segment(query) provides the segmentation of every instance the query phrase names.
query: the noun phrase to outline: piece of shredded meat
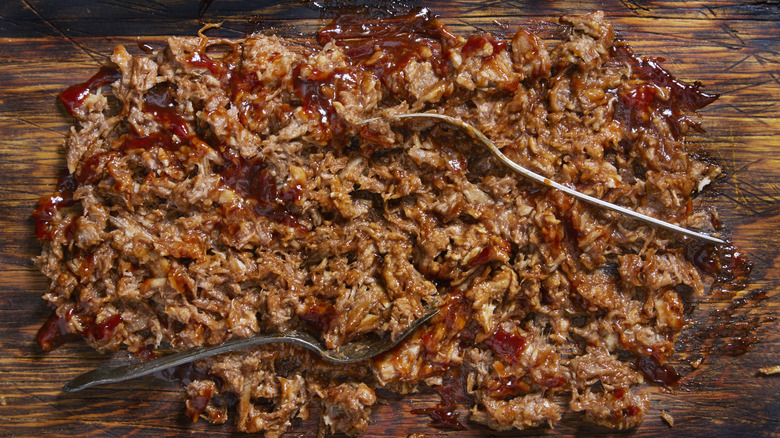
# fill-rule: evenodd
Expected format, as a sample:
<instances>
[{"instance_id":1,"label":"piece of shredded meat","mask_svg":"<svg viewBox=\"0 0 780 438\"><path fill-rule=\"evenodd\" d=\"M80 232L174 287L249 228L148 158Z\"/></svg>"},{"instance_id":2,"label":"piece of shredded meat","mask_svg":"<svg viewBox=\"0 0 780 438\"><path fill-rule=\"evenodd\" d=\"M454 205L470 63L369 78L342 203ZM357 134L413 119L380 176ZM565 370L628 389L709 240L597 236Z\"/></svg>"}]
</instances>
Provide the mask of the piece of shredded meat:
<instances>
[{"instance_id":1,"label":"piece of shredded meat","mask_svg":"<svg viewBox=\"0 0 780 438\"><path fill-rule=\"evenodd\" d=\"M443 403L443 410L465 405L473 421L498 429L537 427L557 422L566 408L581 412L587 421L618 429L636 427L647 413L649 397L640 389L646 374L662 375L684 321L684 301L703 292L703 280L690 258L689 243L672 234L586 204L518 177L459 129L429 120L392 121L392 115L429 111L454 116L477 127L515 162L582 192L682 226L707 224L707 212L693 213L691 193L720 170L688 154L683 143L687 130L701 128L688 116L716 98L675 80L656 64L634 56L625 44L615 43L613 28L601 12L560 18L564 39L551 46L522 28L509 41L490 35L453 36L427 9L383 21L345 15L320 30L317 41L304 44L274 36L252 35L242 39L172 37L158 53L135 56L118 46L111 57L116 66L61 94L77 123L65 146L69 174L35 212L36 231L44 246L36 263L51 282L45 297L56 313L39 339L46 349L59 343L51 330L80 335L100 351L124 348L146 359L162 347L182 350L264 332L306 330L332 348L367 335L397 335L434 305L442 311L401 345L369 362L333 366L294 346L264 346L198 361L198 374L187 387L186 415L218 423L232 420L238 430L280 436L316 402L321 408L321 425L330 433L359 434L367 429L377 387L405 393L434 388L445 397L457 385L460 396Z\"/></svg>"}]
</instances>

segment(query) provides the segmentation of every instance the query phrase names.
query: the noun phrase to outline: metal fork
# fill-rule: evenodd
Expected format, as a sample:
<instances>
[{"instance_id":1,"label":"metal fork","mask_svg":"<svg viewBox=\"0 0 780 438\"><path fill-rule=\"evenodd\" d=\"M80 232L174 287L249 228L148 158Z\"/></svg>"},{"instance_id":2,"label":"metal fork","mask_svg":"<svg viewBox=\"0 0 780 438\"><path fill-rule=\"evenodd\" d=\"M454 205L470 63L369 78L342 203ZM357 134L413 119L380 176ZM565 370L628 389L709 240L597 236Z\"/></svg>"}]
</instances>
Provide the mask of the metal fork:
<instances>
[{"instance_id":1,"label":"metal fork","mask_svg":"<svg viewBox=\"0 0 780 438\"><path fill-rule=\"evenodd\" d=\"M493 142L474 126L457 118L437 113L408 113L394 115L387 117L376 117L356 122L357 126L385 118L403 119L420 118L438 119L457 127L464 129L471 136L483 144L500 161L517 173L542 185L554 188L582 201L604 208L621 213L634 219L678 233L705 241L716 245L725 244L726 242L716 237L684 228L674 224L666 222L591 196L551 180L519 165L503 154Z\"/></svg>"},{"instance_id":2,"label":"metal fork","mask_svg":"<svg viewBox=\"0 0 780 438\"><path fill-rule=\"evenodd\" d=\"M414 330L437 314L440 310L436 309L418 319L407 329L394 339L389 336L367 341L358 341L347 343L333 350L328 350L322 346L319 340L309 333L296 331L285 333L260 334L247 338L233 338L218 345L201 347L138 363L114 367L100 367L76 377L63 387L64 392L74 392L97 385L116 383L133 379L204 358L249 347L272 343L286 343L296 345L311 350L327 361L338 363L352 363L369 359L391 349L411 334Z\"/></svg>"}]
</instances>

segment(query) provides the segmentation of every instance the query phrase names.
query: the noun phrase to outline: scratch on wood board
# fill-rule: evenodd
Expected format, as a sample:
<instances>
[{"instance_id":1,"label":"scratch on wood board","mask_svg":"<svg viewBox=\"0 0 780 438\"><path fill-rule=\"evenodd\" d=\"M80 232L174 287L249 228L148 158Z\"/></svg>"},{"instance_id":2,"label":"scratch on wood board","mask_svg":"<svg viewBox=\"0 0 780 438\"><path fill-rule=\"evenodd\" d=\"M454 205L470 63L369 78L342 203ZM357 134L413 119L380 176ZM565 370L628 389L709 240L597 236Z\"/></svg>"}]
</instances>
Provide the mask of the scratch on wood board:
<instances>
[{"instance_id":1,"label":"scratch on wood board","mask_svg":"<svg viewBox=\"0 0 780 438\"><path fill-rule=\"evenodd\" d=\"M22 0L22 3L48 26L68 41L75 47L94 61L99 65L103 64L102 56L99 57L92 51L80 44L70 36L65 33L51 21L45 17L34 7L30 4L28 0Z\"/></svg>"}]
</instances>

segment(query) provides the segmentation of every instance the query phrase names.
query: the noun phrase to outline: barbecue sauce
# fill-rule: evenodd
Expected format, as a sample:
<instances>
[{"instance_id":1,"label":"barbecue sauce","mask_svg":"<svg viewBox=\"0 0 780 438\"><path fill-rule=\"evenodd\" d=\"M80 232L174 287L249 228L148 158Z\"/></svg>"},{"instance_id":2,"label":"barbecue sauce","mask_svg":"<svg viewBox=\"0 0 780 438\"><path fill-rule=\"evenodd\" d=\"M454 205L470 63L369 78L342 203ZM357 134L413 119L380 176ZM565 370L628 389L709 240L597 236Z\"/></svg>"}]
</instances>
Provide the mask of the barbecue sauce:
<instances>
[{"instance_id":1,"label":"barbecue sauce","mask_svg":"<svg viewBox=\"0 0 780 438\"><path fill-rule=\"evenodd\" d=\"M118 325L122 322L122 318L120 314L115 314L100 323L95 322L94 319L90 319L87 324L86 328L82 333L88 340L99 341L106 340L112 337Z\"/></svg>"},{"instance_id":2,"label":"barbecue sauce","mask_svg":"<svg viewBox=\"0 0 780 438\"><path fill-rule=\"evenodd\" d=\"M319 132L314 133L319 140L326 142L331 139L340 140L346 130L345 121L337 114L334 104L337 100L338 93L344 83L354 85L357 81L358 69L340 69L329 73L323 72L311 66L297 66L293 72L293 87L296 93L301 100L303 111L319 122ZM308 74L303 75L304 69Z\"/></svg>"},{"instance_id":3,"label":"barbecue sauce","mask_svg":"<svg viewBox=\"0 0 780 438\"><path fill-rule=\"evenodd\" d=\"M645 378L647 380L657 385L668 386L676 384L680 378L679 374L675 370L670 364L660 364L656 358L652 356L639 356L635 361L635 367Z\"/></svg>"},{"instance_id":4,"label":"barbecue sauce","mask_svg":"<svg viewBox=\"0 0 780 438\"><path fill-rule=\"evenodd\" d=\"M73 174L68 174L62 176L59 180L55 191L52 195L46 196L40 198L38 208L32 213L35 223L35 234L38 239L50 241L54 239L52 227L52 222L60 208L66 207L75 204L73 197L74 193L77 188L77 183Z\"/></svg>"},{"instance_id":5,"label":"barbecue sauce","mask_svg":"<svg viewBox=\"0 0 780 438\"><path fill-rule=\"evenodd\" d=\"M510 363L518 363L520 356L525 349L526 345L526 341L524 337L515 333L506 332L503 328L499 327L492 335L483 342L489 347L500 357Z\"/></svg>"},{"instance_id":6,"label":"barbecue sauce","mask_svg":"<svg viewBox=\"0 0 780 438\"><path fill-rule=\"evenodd\" d=\"M488 60L498 55L501 51L505 50L508 44L506 40L496 40L492 35L486 34L487 35L471 36L462 48L462 54L465 56L470 56L484 47L488 44L492 46L492 53L484 59Z\"/></svg>"},{"instance_id":7,"label":"barbecue sauce","mask_svg":"<svg viewBox=\"0 0 780 438\"><path fill-rule=\"evenodd\" d=\"M712 286L713 290L719 289L730 290L737 290L744 289L748 285L750 273L752 270L752 264L747 257L745 253L731 245L704 245L693 253L691 259L696 266L702 271L712 276L715 280Z\"/></svg>"},{"instance_id":8,"label":"barbecue sauce","mask_svg":"<svg viewBox=\"0 0 780 438\"><path fill-rule=\"evenodd\" d=\"M260 157L252 159L247 159L223 149L221 153L226 164L219 172L227 186L232 188L245 199L250 209L255 213L269 218L279 223L305 231L304 227L297 219L292 209L293 204L300 198L303 187L297 183L292 183L282 187L277 187L277 180L272 174L267 163Z\"/></svg>"},{"instance_id":9,"label":"barbecue sauce","mask_svg":"<svg viewBox=\"0 0 780 438\"><path fill-rule=\"evenodd\" d=\"M39 347L44 351L49 351L66 343L75 341L82 337L94 341L101 341L110 339L114 334L117 327L123 320L120 314L116 314L112 315L102 322L96 322L94 316L88 315L78 315L84 328L80 333L70 333L67 328L68 321L77 314L71 307L64 316L60 316L53 312L37 333L36 338Z\"/></svg>"},{"instance_id":10,"label":"barbecue sauce","mask_svg":"<svg viewBox=\"0 0 780 438\"><path fill-rule=\"evenodd\" d=\"M310 65L298 65L293 72L293 89L300 100L303 111L319 122L319 130L315 134L315 138L323 142L331 141L342 146L348 143L343 137L347 132L346 122L336 111L334 103L338 101L339 92L346 84L352 87L360 81L365 73L373 74L386 87L392 88L394 92L401 92L393 83L391 76L402 70L413 60L430 60L437 75L446 76L450 70L449 62L443 53L448 46L455 44L456 40L427 9L418 9L409 14L377 21L367 20L364 16L356 14L343 14L319 31L318 40L322 45L332 42L343 49L349 66L325 73Z\"/></svg>"},{"instance_id":11,"label":"barbecue sauce","mask_svg":"<svg viewBox=\"0 0 780 438\"><path fill-rule=\"evenodd\" d=\"M367 20L364 16L356 14L344 14L319 31L318 38L321 44L333 42L342 48L349 59L366 70L376 73L379 78L385 81L386 76L402 70L411 60L424 59L430 60L436 73L441 76L446 76L450 70L450 65L443 53L446 48L455 44L457 40L433 15L427 8L418 8L408 14L376 21ZM383 52L377 59L375 55L378 51Z\"/></svg>"},{"instance_id":12,"label":"barbecue sauce","mask_svg":"<svg viewBox=\"0 0 780 438\"><path fill-rule=\"evenodd\" d=\"M84 102L89 94L104 86L111 84L121 78L121 73L117 68L103 67L96 74L86 81L72 86L61 92L59 97L67 112L72 115L75 115L76 111Z\"/></svg>"},{"instance_id":13,"label":"barbecue sauce","mask_svg":"<svg viewBox=\"0 0 780 438\"><path fill-rule=\"evenodd\" d=\"M63 318L53 312L50 316L38 331L36 337L37 344L42 351L50 351L66 343L75 341L81 338L79 335L67 332L67 318Z\"/></svg>"},{"instance_id":14,"label":"barbecue sauce","mask_svg":"<svg viewBox=\"0 0 780 438\"><path fill-rule=\"evenodd\" d=\"M678 80L659 64L660 59L653 59L636 56L628 45L615 44L612 49L612 56L619 61L624 61L632 67L632 75L646 82L633 88L620 90L615 108L614 118L618 120L630 131L636 133L640 130L651 126L652 120L651 115L653 111L661 115L667 122L674 137L679 138L690 128L703 133L700 123L692 120L686 113L701 109L717 100L720 95L707 93L701 90L701 84L698 80L691 85ZM661 88L668 90L668 95L661 96Z\"/></svg>"},{"instance_id":15,"label":"barbecue sauce","mask_svg":"<svg viewBox=\"0 0 780 438\"><path fill-rule=\"evenodd\" d=\"M143 111L152 115L154 119L161 125L166 133L177 136L180 142L185 142L195 135L193 130L190 125L177 110L176 105L176 86L169 82L162 82L151 88L144 96Z\"/></svg>"},{"instance_id":16,"label":"barbecue sauce","mask_svg":"<svg viewBox=\"0 0 780 438\"><path fill-rule=\"evenodd\" d=\"M186 61L194 67L207 69L214 75L219 77L222 73L222 67L215 61L205 53L201 51L194 52Z\"/></svg>"},{"instance_id":17,"label":"barbecue sauce","mask_svg":"<svg viewBox=\"0 0 780 438\"><path fill-rule=\"evenodd\" d=\"M450 369L444 377L441 385L434 387L434 389L440 396L442 401L432 408L428 408L412 409L411 413L427 415L431 418L430 426L441 429L464 430L467 428L459 421L460 413L456 411L460 405L471 405L474 401L466 389L467 381L467 375L462 366L456 368Z\"/></svg>"}]
</instances>

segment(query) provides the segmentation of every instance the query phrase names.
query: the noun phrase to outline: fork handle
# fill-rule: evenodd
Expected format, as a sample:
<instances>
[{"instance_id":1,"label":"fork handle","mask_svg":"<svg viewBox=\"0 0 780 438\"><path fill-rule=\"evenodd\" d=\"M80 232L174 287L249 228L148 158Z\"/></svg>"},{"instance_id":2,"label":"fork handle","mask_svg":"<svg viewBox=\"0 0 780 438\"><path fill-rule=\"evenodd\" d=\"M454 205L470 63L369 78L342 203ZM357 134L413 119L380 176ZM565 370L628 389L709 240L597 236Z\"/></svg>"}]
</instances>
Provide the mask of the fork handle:
<instances>
[{"instance_id":1,"label":"fork handle","mask_svg":"<svg viewBox=\"0 0 780 438\"><path fill-rule=\"evenodd\" d=\"M204 358L248 347L272 343L288 343L300 346L321 354L321 347L317 345L315 340L310 341L304 340L300 333L289 333L285 334L256 335L246 338L233 338L218 345L201 347L142 362L113 367L98 367L75 378L64 385L63 391L68 393L82 390L93 386L121 382L152 374L156 372Z\"/></svg>"}]
</instances>

